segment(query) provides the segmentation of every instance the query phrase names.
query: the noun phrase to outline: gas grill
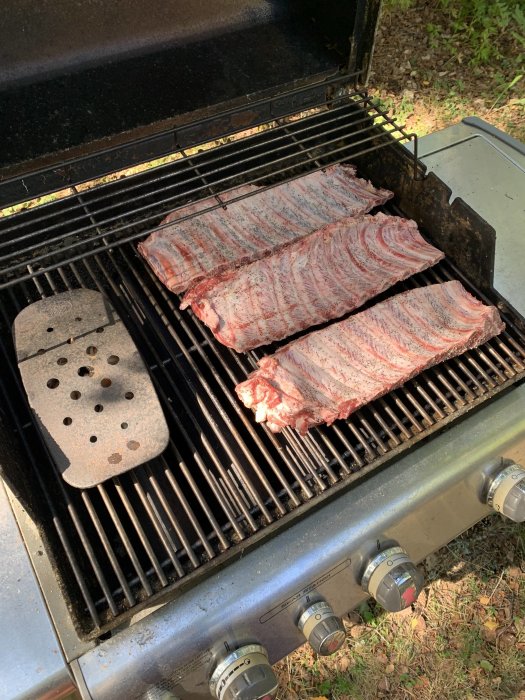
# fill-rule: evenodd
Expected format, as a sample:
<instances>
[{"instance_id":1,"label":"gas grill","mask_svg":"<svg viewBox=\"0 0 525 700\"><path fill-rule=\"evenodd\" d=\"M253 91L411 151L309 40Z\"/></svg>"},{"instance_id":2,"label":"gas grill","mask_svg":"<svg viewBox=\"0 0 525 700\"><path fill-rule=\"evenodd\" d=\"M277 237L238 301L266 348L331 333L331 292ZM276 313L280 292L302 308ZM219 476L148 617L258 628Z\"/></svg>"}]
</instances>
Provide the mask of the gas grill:
<instances>
[{"instance_id":1,"label":"gas grill","mask_svg":"<svg viewBox=\"0 0 525 700\"><path fill-rule=\"evenodd\" d=\"M477 210L457 196L418 158L417 141L375 104L363 86L369 65L379 3L308 3L308 12L294 3L218 3L224 10L208 17L210 35L202 34L198 3L185 15L161 1L173 31L153 35L140 50L132 30L133 2L123 7L124 52L114 31L105 45L88 8L84 8L92 52L73 72L71 55L50 56L45 75L37 74L38 47L33 47L26 66L20 59L21 48L14 40L3 88L6 145L0 177L0 247L1 465L5 488L1 504L5 548L14 566L2 574L6 599L3 619L18 625L2 653L4 697L56 697L76 687L82 698L251 698L271 696L275 685L270 665L308 639L319 653L330 653L343 642L341 617L371 592L387 609L402 609L422 585L416 563L490 512L489 504L513 518L524 519L524 446L525 308L507 278L503 297L497 283L503 253L494 231ZM314 428L304 438L288 428L276 436L256 422L235 397L234 388L272 347L240 355L222 345L166 290L136 251L136 244L160 225L164 216L191 201L214 197L211 209L226 206L220 196L247 182L266 188L340 161L356 164L359 175L396 193L385 212L415 218L423 235L446 253L446 260L396 286L380 298L417 286L458 279L479 299L498 306L507 329L495 339L431 369L331 427ZM19 376L11 335L13 319L28 303L81 287L105 293L127 327L149 369L170 430L170 444L160 457L91 489L75 489L64 482L37 428ZM523 169L507 153L517 147L499 133L496 147L478 123L457 144L481 138L522 177ZM194 88L168 76L182 56L187 74L196 76ZM56 30L64 8L55 2L45 19ZM251 71L239 60L247 48L259 61ZM128 74L138 80L132 95L120 82ZM78 17L65 24L81 45ZM454 142L435 148L430 155L449 154ZM210 60L221 52L223 73ZM208 97L204 95L203 75L210 79ZM31 615L26 601L32 601L39 615Z\"/></svg>"}]
</instances>

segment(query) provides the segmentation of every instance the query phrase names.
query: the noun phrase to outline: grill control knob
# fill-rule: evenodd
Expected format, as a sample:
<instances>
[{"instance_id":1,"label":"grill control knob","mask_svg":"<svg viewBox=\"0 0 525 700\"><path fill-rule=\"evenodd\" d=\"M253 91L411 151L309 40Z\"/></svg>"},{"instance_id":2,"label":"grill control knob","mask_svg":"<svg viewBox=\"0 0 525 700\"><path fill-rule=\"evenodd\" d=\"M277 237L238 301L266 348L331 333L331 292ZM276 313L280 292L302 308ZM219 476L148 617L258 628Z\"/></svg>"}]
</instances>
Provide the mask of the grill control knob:
<instances>
[{"instance_id":1,"label":"grill control knob","mask_svg":"<svg viewBox=\"0 0 525 700\"><path fill-rule=\"evenodd\" d=\"M515 522L525 522L525 468L517 464L511 464L505 468L494 477L490 485L487 496L487 504L495 510Z\"/></svg>"},{"instance_id":2,"label":"grill control knob","mask_svg":"<svg viewBox=\"0 0 525 700\"><path fill-rule=\"evenodd\" d=\"M213 696L219 700L270 700L275 697L278 687L277 680L269 663L267 651L260 644L249 644L238 649L229 654L215 669L210 680L210 689Z\"/></svg>"},{"instance_id":3,"label":"grill control knob","mask_svg":"<svg viewBox=\"0 0 525 700\"><path fill-rule=\"evenodd\" d=\"M362 580L362 586L382 607L391 612L397 612L406 608L416 600L425 583L422 575L411 561L407 553L399 546L392 546L374 556L368 563L365 569Z\"/></svg>"},{"instance_id":4,"label":"grill control knob","mask_svg":"<svg viewBox=\"0 0 525 700\"><path fill-rule=\"evenodd\" d=\"M323 601L312 604L301 615L297 624L299 629L304 635L315 652L322 656L326 656L332 654L340 648L344 642L346 636L343 624L340 618L336 616L329 604Z\"/></svg>"}]
</instances>

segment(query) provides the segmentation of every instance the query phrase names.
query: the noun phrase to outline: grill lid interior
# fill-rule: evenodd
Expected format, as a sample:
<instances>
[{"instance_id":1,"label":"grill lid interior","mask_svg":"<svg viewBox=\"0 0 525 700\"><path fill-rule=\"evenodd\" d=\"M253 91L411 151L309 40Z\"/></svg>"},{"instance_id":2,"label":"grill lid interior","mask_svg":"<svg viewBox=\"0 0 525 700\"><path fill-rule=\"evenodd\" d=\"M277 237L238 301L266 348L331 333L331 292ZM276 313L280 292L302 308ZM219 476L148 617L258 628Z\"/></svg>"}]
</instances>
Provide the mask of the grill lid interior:
<instances>
[{"instance_id":1,"label":"grill lid interior","mask_svg":"<svg viewBox=\"0 0 525 700\"><path fill-rule=\"evenodd\" d=\"M167 129L175 123L192 121L196 115L243 104L249 105L237 127L249 126L278 115L290 107L287 97L279 98L265 114L253 108L254 96L276 97L297 84L312 82L342 69L351 72L368 69L380 0L355 0L343 3L333 0L219 0L214 3L125 0L109 3L81 0L73 6L66 0L38 3L27 0L6 0L0 9L2 32L2 64L0 68L0 120L3 140L0 158L0 180L3 168L55 152L81 147L76 154L102 147L92 143L140 128L134 137Z\"/></svg>"}]
</instances>

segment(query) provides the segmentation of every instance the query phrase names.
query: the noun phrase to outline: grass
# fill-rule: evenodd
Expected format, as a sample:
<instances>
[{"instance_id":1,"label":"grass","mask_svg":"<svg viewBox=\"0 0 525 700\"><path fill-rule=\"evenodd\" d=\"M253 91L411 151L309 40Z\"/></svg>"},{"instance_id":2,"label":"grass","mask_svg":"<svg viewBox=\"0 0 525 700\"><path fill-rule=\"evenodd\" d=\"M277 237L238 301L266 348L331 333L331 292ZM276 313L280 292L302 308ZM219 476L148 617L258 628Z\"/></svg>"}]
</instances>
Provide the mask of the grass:
<instances>
[{"instance_id":1,"label":"grass","mask_svg":"<svg viewBox=\"0 0 525 700\"><path fill-rule=\"evenodd\" d=\"M520 139L525 140L525 0L389 0L385 0L376 45L370 81L376 98L389 105L390 114L419 135L429 133L469 115L476 114Z\"/></svg>"},{"instance_id":2,"label":"grass","mask_svg":"<svg viewBox=\"0 0 525 700\"><path fill-rule=\"evenodd\" d=\"M503 698L525 700L525 525L517 525L492 516L426 560L424 567L429 583L413 607L400 614L388 614L372 604L367 604L349 614L345 621L349 634L344 647L332 657L317 658L306 645L276 666L281 685L280 700L296 700L300 698L328 698L332 700L373 700L381 698L393 700L499 700Z\"/></svg>"}]
</instances>

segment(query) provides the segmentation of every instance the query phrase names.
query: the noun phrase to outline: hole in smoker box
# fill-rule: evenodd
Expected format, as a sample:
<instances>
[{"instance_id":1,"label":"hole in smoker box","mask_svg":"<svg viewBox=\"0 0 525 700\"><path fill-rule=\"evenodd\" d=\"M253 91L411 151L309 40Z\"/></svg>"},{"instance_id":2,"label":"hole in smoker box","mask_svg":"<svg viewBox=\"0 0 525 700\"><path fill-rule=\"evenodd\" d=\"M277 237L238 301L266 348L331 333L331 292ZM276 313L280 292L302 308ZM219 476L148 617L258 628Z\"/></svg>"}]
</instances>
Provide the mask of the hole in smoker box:
<instances>
[{"instance_id":1,"label":"hole in smoker box","mask_svg":"<svg viewBox=\"0 0 525 700\"><path fill-rule=\"evenodd\" d=\"M89 437L89 439L91 443L96 443L97 441L97 436L93 435Z\"/></svg>"},{"instance_id":2,"label":"hole in smoker box","mask_svg":"<svg viewBox=\"0 0 525 700\"><path fill-rule=\"evenodd\" d=\"M53 332L54 330L54 328L52 327L48 327L47 330L47 332Z\"/></svg>"},{"instance_id":3,"label":"hole in smoker box","mask_svg":"<svg viewBox=\"0 0 525 700\"><path fill-rule=\"evenodd\" d=\"M139 442L134 440L130 440L127 444L128 449L132 450L136 450L140 447L140 443Z\"/></svg>"},{"instance_id":4,"label":"hole in smoker box","mask_svg":"<svg viewBox=\"0 0 525 700\"><path fill-rule=\"evenodd\" d=\"M67 358L63 357L61 357L57 359L57 364L60 365L64 365L68 362Z\"/></svg>"},{"instance_id":5,"label":"hole in smoker box","mask_svg":"<svg viewBox=\"0 0 525 700\"><path fill-rule=\"evenodd\" d=\"M128 428L128 424L127 422L123 422L122 424L121 422L121 429L126 429Z\"/></svg>"},{"instance_id":6,"label":"hole in smoker box","mask_svg":"<svg viewBox=\"0 0 525 700\"><path fill-rule=\"evenodd\" d=\"M116 365L119 361L120 358L118 356L114 355L110 355L107 360L110 365Z\"/></svg>"},{"instance_id":7,"label":"hole in smoker box","mask_svg":"<svg viewBox=\"0 0 525 700\"><path fill-rule=\"evenodd\" d=\"M102 404L98 404L94 406L94 411L98 413L102 412L104 407L103 406Z\"/></svg>"},{"instance_id":8,"label":"hole in smoker box","mask_svg":"<svg viewBox=\"0 0 525 700\"><path fill-rule=\"evenodd\" d=\"M98 350L96 346L92 346L92 345L87 347L86 352L89 356L95 356Z\"/></svg>"},{"instance_id":9,"label":"hole in smoker box","mask_svg":"<svg viewBox=\"0 0 525 700\"><path fill-rule=\"evenodd\" d=\"M71 417L65 417L63 420L63 424L67 426L71 425L72 423L73 422Z\"/></svg>"},{"instance_id":10,"label":"hole in smoker box","mask_svg":"<svg viewBox=\"0 0 525 700\"><path fill-rule=\"evenodd\" d=\"M103 378L100 383L102 387L107 388L112 385L111 379L107 378Z\"/></svg>"},{"instance_id":11,"label":"hole in smoker box","mask_svg":"<svg viewBox=\"0 0 525 700\"><path fill-rule=\"evenodd\" d=\"M126 392L125 394L125 398L128 400L130 400L134 398L134 396L133 392Z\"/></svg>"},{"instance_id":12,"label":"hole in smoker box","mask_svg":"<svg viewBox=\"0 0 525 700\"><path fill-rule=\"evenodd\" d=\"M108 462L111 464L118 464L122 459L122 457L120 453L114 453L108 457Z\"/></svg>"},{"instance_id":13,"label":"hole in smoker box","mask_svg":"<svg viewBox=\"0 0 525 700\"><path fill-rule=\"evenodd\" d=\"M47 382L47 386L48 388L53 389L57 388L59 385L59 380L55 378L50 378Z\"/></svg>"},{"instance_id":14,"label":"hole in smoker box","mask_svg":"<svg viewBox=\"0 0 525 700\"><path fill-rule=\"evenodd\" d=\"M82 377L89 376L89 377L93 376L94 372L94 367L83 366L79 368L77 372L80 377Z\"/></svg>"},{"instance_id":15,"label":"hole in smoker box","mask_svg":"<svg viewBox=\"0 0 525 700\"><path fill-rule=\"evenodd\" d=\"M71 399L76 400L78 400L81 396L81 392L75 390L70 393L70 395Z\"/></svg>"}]
</instances>

